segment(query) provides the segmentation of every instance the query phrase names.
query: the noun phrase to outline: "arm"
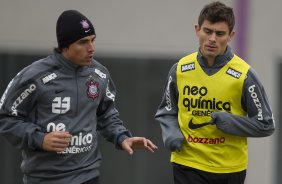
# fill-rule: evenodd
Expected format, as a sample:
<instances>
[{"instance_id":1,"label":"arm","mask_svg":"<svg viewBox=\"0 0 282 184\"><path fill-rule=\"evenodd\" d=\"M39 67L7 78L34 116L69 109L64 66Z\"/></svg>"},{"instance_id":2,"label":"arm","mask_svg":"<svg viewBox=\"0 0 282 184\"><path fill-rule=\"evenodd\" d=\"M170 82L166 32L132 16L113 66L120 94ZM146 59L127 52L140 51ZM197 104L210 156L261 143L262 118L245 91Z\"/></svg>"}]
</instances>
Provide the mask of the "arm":
<instances>
[{"instance_id":1,"label":"arm","mask_svg":"<svg viewBox=\"0 0 282 184\"><path fill-rule=\"evenodd\" d=\"M224 112L218 112L212 114L212 122L216 122L217 127L224 132L245 137L263 137L271 135L274 131L275 127L272 111L269 104L265 91L257 76L254 71L255 70L250 69L245 80L243 88L242 103L242 108L246 111L248 116L240 116L231 114Z\"/></svg>"},{"instance_id":2,"label":"arm","mask_svg":"<svg viewBox=\"0 0 282 184\"><path fill-rule=\"evenodd\" d=\"M114 103L116 92L115 87L113 82L110 77L106 85L107 85L105 94L98 108L97 115L98 124L97 127L98 130L106 140L111 142L114 143L117 148L121 149L121 142L122 142L127 138L132 136L129 130L127 130L124 126L122 121L119 117L119 113L115 107L115 103Z\"/></svg>"},{"instance_id":3,"label":"arm","mask_svg":"<svg viewBox=\"0 0 282 184\"><path fill-rule=\"evenodd\" d=\"M129 153L131 155L133 154L133 150L136 149L145 149L149 151L154 152L155 149L157 149L157 146L153 144L150 140L144 137L132 137L131 133L123 126L123 122L119 119L119 114L115 107L114 101L115 95L115 88L113 83L111 79L110 79L108 84L107 85L106 94L103 100L98 109L98 129L105 138L109 141L114 143L118 149L122 149Z\"/></svg>"},{"instance_id":4,"label":"arm","mask_svg":"<svg viewBox=\"0 0 282 184\"><path fill-rule=\"evenodd\" d=\"M161 102L156 113L155 118L160 124L162 130L162 134L163 140L165 147L171 151L179 150L180 152L184 138L179 126L178 119L178 91L176 81L176 72L177 64L175 64L170 70L169 72L165 90L164 89L164 94Z\"/></svg>"},{"instance_id":5,"label":"arm","mask_svg":"<svg viewBox=\"0 0 282 184\"><path fill-rule=\"evenodd\" d=\"M36 90L37 86L33 81L29 80L24 80L23 72L20 73L10 82L1 99L0 108L0 134L4 136L4 138L18 149L37 149L41 148L44 136L44 133L40 131L42 129L30 120L29 114L33 112L33 109L36 104Z\"/></svg>"}]
</instances>

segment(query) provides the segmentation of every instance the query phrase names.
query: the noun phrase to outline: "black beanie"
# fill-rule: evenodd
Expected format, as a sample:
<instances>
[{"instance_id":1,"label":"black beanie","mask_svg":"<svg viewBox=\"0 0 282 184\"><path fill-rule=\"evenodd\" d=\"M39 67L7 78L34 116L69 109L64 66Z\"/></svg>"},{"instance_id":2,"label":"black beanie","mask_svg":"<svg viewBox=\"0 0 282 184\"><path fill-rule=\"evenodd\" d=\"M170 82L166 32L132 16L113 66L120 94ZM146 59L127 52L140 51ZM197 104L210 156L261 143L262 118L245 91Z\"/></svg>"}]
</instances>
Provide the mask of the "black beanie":
<instances>
[{"instance_id":1,"label":"black beanie","mask_svg":"<svg viewBox=\"0 0 282 184\"><path fill-rule=\"evenodd\" d=\"M62 13L57 20L56 31L58 46L60 48L65 48L76 41L84 37L92 35L95 35L95 30L92 24L86 16L75 10L67 10Z\"/></svg>"}]
</instances>

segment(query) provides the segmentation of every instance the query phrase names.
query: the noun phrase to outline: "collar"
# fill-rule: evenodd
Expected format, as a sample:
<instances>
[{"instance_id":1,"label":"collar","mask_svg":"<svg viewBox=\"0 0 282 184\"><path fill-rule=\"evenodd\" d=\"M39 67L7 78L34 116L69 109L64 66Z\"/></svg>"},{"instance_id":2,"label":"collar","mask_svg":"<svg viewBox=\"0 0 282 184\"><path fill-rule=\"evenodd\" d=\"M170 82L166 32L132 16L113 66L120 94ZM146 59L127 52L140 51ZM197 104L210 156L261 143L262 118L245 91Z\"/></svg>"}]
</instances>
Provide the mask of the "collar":
<instances>
[{"instance_id":1,"label":"collar","mask_svg":"<svg viewBox=\"0 0 282 184\"><path fill-rule=\"evenodd\" d=\"M234 55L232 51L230 46L227 46L227 48L224 54L223 55L219 55L215 58L215 62L213 66L212 67L212 68L216 68L224 66L224 65L232 59ZM202 67L209 67L205 58L200 51L200 47L197 55L197 59L199 63Z\"/></svg>"},{"instance_id":2,"label":"collar","mask_svg":"<svg viewBox=\"0 0 282 184\"><path fill-rule=\"evenodd\" d=\"M55 51L54 52L55 58L56 58L59 64L66 68L70 70L78 70L76 69L82 68L82 67L76 64L75 64L63 56L62 54Z\"/></svg>"}]
</instances>

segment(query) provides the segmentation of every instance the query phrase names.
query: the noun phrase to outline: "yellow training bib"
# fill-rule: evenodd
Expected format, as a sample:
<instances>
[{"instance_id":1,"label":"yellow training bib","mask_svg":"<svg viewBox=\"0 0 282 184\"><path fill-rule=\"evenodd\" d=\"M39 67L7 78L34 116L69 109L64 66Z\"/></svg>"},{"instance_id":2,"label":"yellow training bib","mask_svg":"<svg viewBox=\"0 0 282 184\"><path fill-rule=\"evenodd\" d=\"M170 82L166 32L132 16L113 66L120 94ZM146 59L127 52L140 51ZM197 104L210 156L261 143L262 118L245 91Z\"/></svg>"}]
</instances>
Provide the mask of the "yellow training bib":
<instances>
[{"instance_id":1,"label":"yellow training bib","mask_svg":"<svg viewBox=\"0 0 282 184\"><path fill-rule=\"evenodd\" d=\"M242 109L241 104L242 89L245 78L250 66L236 55L222 68L216 73L210 76L205 73L197 61L197 52L196 52L181 59L178 64L176 77L179 94L178 107L179 108L178 117L179 124L186 141L183 145L181 152L173 152L171 156L171 161L183 165L209 172L218 173L226 173L242 171L247 168L248 156L248 147L246 138L227 134L218 129L215 125L211 125L208 123L211 119L210 115L214 112L227 112L238 115L246 115L246 112Z\"/></svg>"}]
</instances>

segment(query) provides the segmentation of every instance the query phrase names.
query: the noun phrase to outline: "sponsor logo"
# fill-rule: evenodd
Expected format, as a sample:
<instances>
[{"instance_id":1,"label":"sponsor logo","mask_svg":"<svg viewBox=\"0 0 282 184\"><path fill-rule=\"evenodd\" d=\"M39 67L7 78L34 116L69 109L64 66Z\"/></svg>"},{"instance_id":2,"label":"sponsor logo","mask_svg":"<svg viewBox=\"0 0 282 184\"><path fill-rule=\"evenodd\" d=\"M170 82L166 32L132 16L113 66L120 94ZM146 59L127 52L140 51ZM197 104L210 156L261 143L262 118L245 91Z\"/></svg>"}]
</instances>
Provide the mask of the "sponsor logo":
<instances>
[{"instance_id":1,"label":"sponsor logo","mask_svg":"<svg viewBox=\"0 0 282 184\"><path fill-rule=\"evenodd\" d=\"M80 132L75 135L72 135L70 142L70 146L65 150L61 152L57 152L60 154L76 154L85 152L90 151L92 147L93 135L90 133L89 133ZM66 131L66 125L62 123L54 124L56 123L51 122L47 124L47 132L58 131Z\"/></svg>"},{"instance_id":2,"label":"sponsor logo","mask_svg":"<svg viewBox=\"0 0 282 184\"><path fill-rule=\"evenodd\" d=\"M104 79L105 77L106 79L106 74L102 72L98 69L95 69L95 73L100 76L100 77Z\"/></svg>"},{"instance_id":3,"label":"sponsor logo","mask_svg":"<svg viewBox=\"0 0 282 184\"><path fill-rule=\"evenodd\" d=\"M64 89L59 89L61 90L55 90L55 94L58 94L64 91Z\"/></svg>"},{"instance_id":4,"label":"sponsor logo","mask_svg":"<svg viewBox=\"0 0 282 184\"><path fill-rule=\"evenodd\" d=\"M166 104L165 108L168 112L169 111L173 108L172 107L171 99L169 87L172 80L172 78L170 75L169 78L167 85L165 94L166 100Z\"/></svg>"},{"instance_id":5,"label":"sponsor logo","mask_svg":"<svg viewBox=\"0 0 282 184\"><path fill-rule=\"evenodd\" d=\"M258 120L263 120L262 110L262 106L260 101L257 96L257 93L255 91L255 87L257 86L253 85L249 87L248 90L252 98L254 103L258 110Z\"/></svg>"},{"instance_id":6,"label":"sponsor logo","mask_svg":"<svg viewBox=\"0 0 282 184\"><path fill-rule=\"evenodd\" d=\"M6 98L7 93L11 86L14 80L13 78L9 83L5 91L4 92L3 96L1 97L0 104L0 109L1 109Z\"/></svg>"},{"instance_id":7,"label":"sponsor logo","mask_svg":"<svg viewBox=\"0 0 282 184\"><path fill-rule=\"evenodd\" d=\"M188 124L188 127L191 129L197 129L203 127L207 125L212 125L208 122L198 124L194 124L192 120L194 119L192 117Z\"/></svg>"},{"instance_id":8,"label":"sponsor logo","mask_svg":"<svg viewBox=\"0 0 282 184\"><path fill-rule=\"evenodd\" d=\"M230 102L226 101L227 102L215 99L217 98L212 98L208 99L204 97L209 93L207 88L203 86L202 87L185 85L182 92L184 96L188 96L184 98L183 99L182 103L184 107L186 107L188 111L191 111L191 109L199 109L197 110L193 110L192 114L194 115L203 116L211 116L209 115L215 111L213 110L230 112L231 110L231 106Z\"/></svg>"},{"instance_id":9,"label":"sponsor logo","mask_svg":"<svg viewBox=\"0 0 282 184\"><path fill-rule=\"evenodd\" d=\"M46 127L47 132L60 131L66 131L66 125L62 123L54 124L56 123L51 122L47 124L47 129Z\"/></svg>"},{"instance_id":10,"label":"sponsor logo","mask_svg":"<svg viewBox=\"0 0 282 184\"><path fill-rule=\"evenodd\" d=\"M48 75L43 78L42 77L42 81L44 85L52 80L53 80L58 77L57 76L55 73L53 73Z\"/></svg>"},{"instance_id":11,"label":"sponsor logo","mask_svg":"<svg viewBox=\"0 0 282 184\"><path fill-rule=\"evenodd\" d=\"M109 86L107 84L106 95L106 96L112 100L113 101L115 101L115 95L109 90Z\"/></svg>"},{"instance_id":12,"label":"sponsor logo","mask_svg":"<svg viewBox=\"0 0 282 184\"><path fill-rule=\"evenodd\" d=\"M184 72L192 70L195 70L195 63L193 62L194 63L190 63L182 65L181 66L181 71Z\"/></svg>"},{"instance_id":13,"label":"sponsor logo","mask_svg":"<svg viewBox=\"0 0 282 184\"><path fill-rule=\"evenodd\" d=\"M210 138L204 137L205 138L199 137L192 137L190 134L187 139L187 141L191 143L206 144L224 144L225 142L225 137Z\"/></svg>"},{"instance_id":14,"label":"sponsor logo","mask_svg":"<svg viewBox=\"0 0 282 184\"><path fill-rule=\"evenodd\" d=\"M11 108L12 112L13 117L14 116L17 116L18 115L17 108L26 98L36 90L36 85L34 84L32 84L20 94L14 102Z\"/></svg>"},{"instance_id":15,"label":"sponsor logo","mask_svg":"<svg viewBox=\"0 0 282 184\"><path fill-rule=\"evenodd\" d=\"M59 114L63 114L67 113L70 109L70 97L63 97L65 98L60 97L56 97L53 99L52 106L52 113Z\"/></svg>"},{"instance_id":16,"label":"sponsor logo","mask_svg":"<svg viewBox=\"0 0 282 184\"><path fill-rule=\"evenodd\" d=\"M234 70L236 69L228 68L226 72L226 74L227 74L238 79L239 79L242 74L241 72Z\"/></svg>"}]
</instances>

